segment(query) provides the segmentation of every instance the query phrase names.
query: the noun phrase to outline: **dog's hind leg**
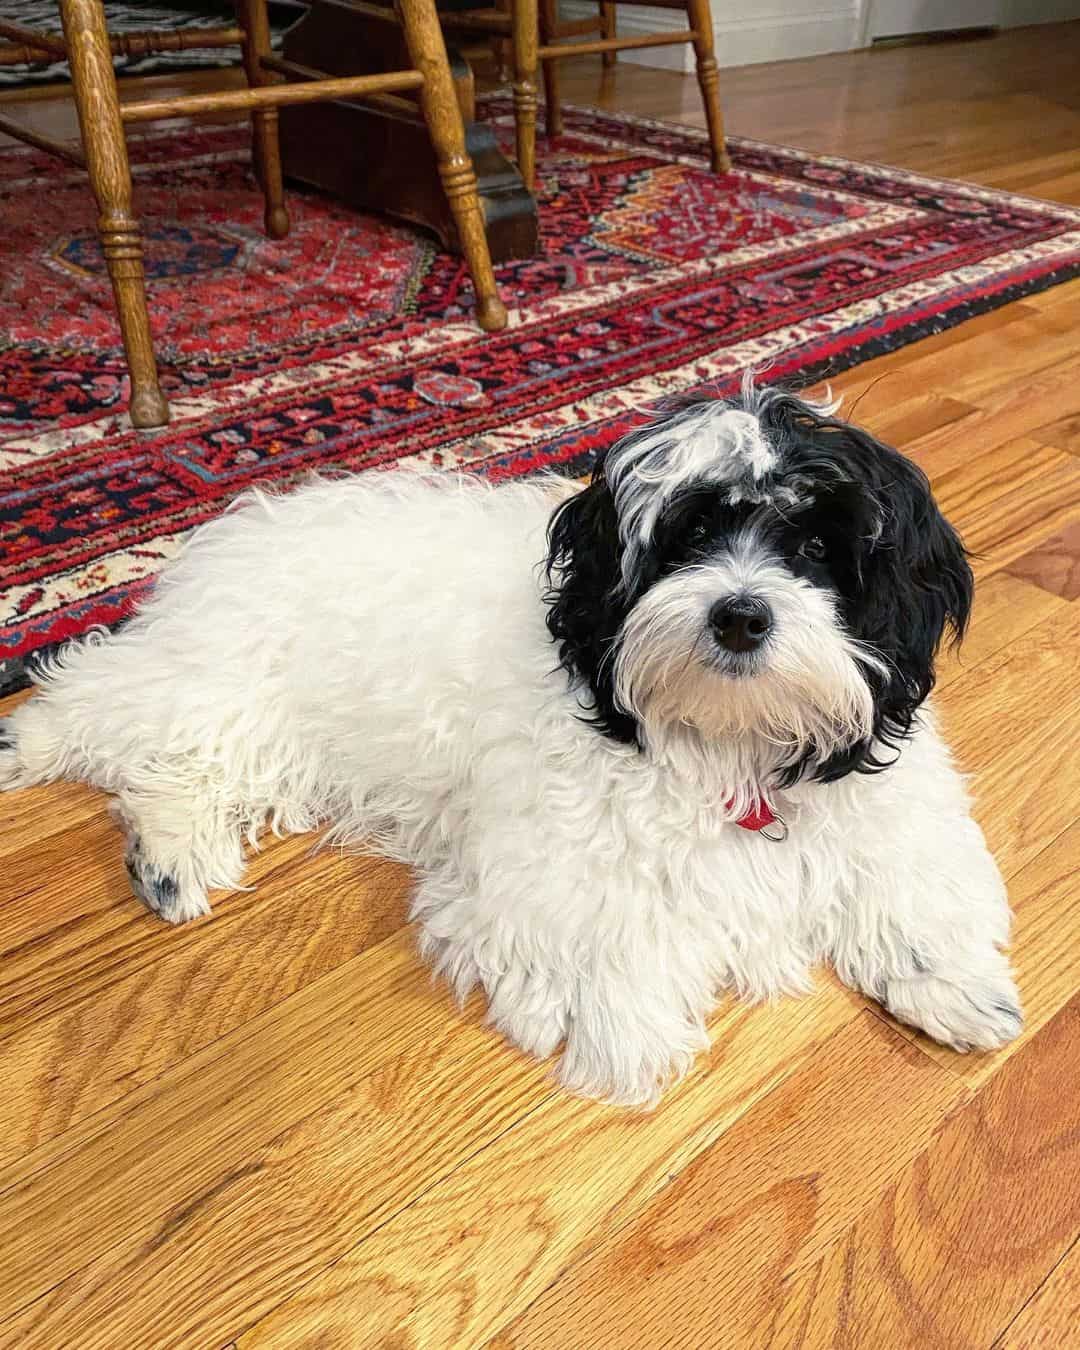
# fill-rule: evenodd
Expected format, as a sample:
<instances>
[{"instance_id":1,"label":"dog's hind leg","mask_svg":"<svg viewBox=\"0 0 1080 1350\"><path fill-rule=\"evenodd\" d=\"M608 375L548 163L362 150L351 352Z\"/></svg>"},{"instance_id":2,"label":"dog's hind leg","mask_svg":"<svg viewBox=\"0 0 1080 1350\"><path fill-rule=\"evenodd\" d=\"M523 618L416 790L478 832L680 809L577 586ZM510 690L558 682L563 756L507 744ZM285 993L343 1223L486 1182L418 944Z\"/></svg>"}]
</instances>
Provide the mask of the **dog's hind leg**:
<instances>
[{"instance_id":1,"label":"dog's hind leg","mask_svg":"<svg viewBox=\"0 0 1080 1350\"><path fill-rule=\"evenodd\" d=\"M126 836L125 862L135 895L163 919L177 924L211 912L206 890L239 886L244 870L240 817L209 787L184 781L180 770L173 780L158 764L153 772L162 781L137 787L122 786L125 769L119 755L111 762L103 730L86 718L76 718L65 702L38 695L19 706L10 717L0 720L0 790L30 787L63 778L89 781L116 793L111 811ZM145 763L137 771L147 777Z\"/></svg>"},{"instance_id":2,"label":"dog's hind leg","mask_svg":"<svg viewBox=\"0 0 1080 1350\"><path fill-rule=\"evenodd\" d=\"M194 793L125 791L118 795L111 809L126 838L125 864L134 893L150 910L169 923L182 923L210 913L207 889L234 889L241 884L245 865L240 826L233 813L211 797Z\"/></svg>"}]
</instances>

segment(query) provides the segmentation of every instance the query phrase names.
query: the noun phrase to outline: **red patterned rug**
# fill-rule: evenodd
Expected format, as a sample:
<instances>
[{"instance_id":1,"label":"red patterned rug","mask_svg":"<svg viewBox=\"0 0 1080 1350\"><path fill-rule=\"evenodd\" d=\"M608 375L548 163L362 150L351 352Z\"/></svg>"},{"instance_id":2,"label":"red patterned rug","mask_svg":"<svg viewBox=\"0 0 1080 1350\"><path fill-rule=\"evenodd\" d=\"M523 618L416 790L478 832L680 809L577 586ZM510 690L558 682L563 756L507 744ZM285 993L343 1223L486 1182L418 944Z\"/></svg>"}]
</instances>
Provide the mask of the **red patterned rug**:
<instances>
[{"instance_id":1,"label":"red patterned rug","mask_svg":"<svg viewBox=\"0 0 1080 1350\"><path fill-rule=\"evenodd\" d=\"M470 322L471 290L461 264L406 228L355 213L317 194L291 194L293 233L282 243L264 238L244 128L215 127L153 132L133 143L138 210L145 225L152 321L174 422L159 433L135 433L123 414L127 382L85 177L25 147L0 150L0 685L16 687L32 654L96 624L115 624L185 535L256 479L288 481L315 469L369 469L395 462L515 476L551 466L575 474L661 395L709 383L725 391L747 366L767 366L770 380L835 372L1080 273L1080 210L750 141L733 142L734 173L719 179L705 171L705 144L697 131L583 110L567 110L567 135L541 149L543 257L498 269L512 327L487 337ZM487 109L510 141L509 108L495 99Z\"/></svg>"}]
</instances>

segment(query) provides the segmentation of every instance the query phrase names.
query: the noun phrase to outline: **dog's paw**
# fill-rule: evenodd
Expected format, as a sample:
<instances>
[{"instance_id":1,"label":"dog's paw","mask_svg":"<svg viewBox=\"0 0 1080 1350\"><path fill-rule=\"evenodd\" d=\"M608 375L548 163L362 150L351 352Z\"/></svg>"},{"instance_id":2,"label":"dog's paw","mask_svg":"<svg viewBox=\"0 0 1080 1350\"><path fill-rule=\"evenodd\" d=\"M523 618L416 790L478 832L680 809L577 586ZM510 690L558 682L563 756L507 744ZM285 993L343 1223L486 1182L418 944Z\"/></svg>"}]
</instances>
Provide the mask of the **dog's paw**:
<instances>
[{"instance_id":1,"label":"dog's paw","mask_svg":"<svg viewBox=\"0 0 1080 1350\"><path fill-rule=\"evenodd\" d=\"M613 1105L651 1110L665 1091L685 1077L698 1053L709 1046L704 1026L680 1019L665 1020L663 1026L641 1027L637 1036L615 1016L599 1025L595 1016L572 1021L558 1072L559 1080L569 1091Z\"/></svg>"},{"instance_id":2,"label":"dog's paw","mask_svg":"<svg viewBox=\"0 0 1080 1350\"><path fill-rule=\"evenodd\" d=\"M993 1050L1015 1039L1023 1028L1023 1016L1015 983L1005 971L988 975L966 975L952 979L926 974L888 981L882 1003L896 1018L925 1032L935 1040L960 1052Z\"/></svg>"},{"instance_id":3,"label":"dog's paw","mask_svg":"<svg viewBox=\"0 0 1080 1350\"><path fill-rule=\"evenodd\" d=\"M569 1022L569 998L564 979L542 968L524 966L515 962L497 978L481 976L489 1000L488 1019L505 1037L526 1053L541 1059L550 1057L565 1039Z\"/></svg>"},{"instance_id":4,"label":"dog's paw","mask_svg":"<svg viewBox=\"0 0 1080 1350\"><path fill-rule=\"evenodd\" d=\"M566 1036L566 1018L561 1009L534 1010L519 1010L498 1016L489 1016L490 1021L500 1033L525 1053L544 1060L553 1054Z\"/></svg>"},{"instance_id":5,"label":"dog's paw","mask_svg":"<svg viewBox=\"0 0 1080 1350\"><path fill-rule=\"evenodd\" d=\"M130 842L125 859L125 866L134 894L154 913L166 922L180 924L209 914L211 910L205 891L192 887L183 887L176 877L160 868L144 855L140 840L136 837Z\"/></svg>"}]
</instances>

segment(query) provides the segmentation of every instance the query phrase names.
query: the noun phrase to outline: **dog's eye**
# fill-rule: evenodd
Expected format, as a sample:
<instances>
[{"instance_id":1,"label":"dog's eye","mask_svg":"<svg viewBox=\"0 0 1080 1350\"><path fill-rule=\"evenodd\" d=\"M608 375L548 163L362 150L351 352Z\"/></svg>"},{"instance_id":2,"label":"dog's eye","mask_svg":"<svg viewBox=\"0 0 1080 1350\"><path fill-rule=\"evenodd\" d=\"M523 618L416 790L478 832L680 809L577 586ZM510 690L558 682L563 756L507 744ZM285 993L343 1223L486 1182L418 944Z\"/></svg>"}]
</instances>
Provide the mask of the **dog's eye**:
<instances>
[{"instance_id":1,"label":"dog's eye","mask_svg":"<svg viewBox=\"0 0 1080 1350\"><path fill-rule=\"evenodd\" d=\"M707 521L700 521L690 529L689 540L690 544L694 546L699 546L705 544L711 538L711 530Z\"/></svg>"},{"instance_id":2,"label":"dog's eye","mask_svg":"<svg viewBox=\"0 0 1080 1350\"><path fill-rule=\"evenodd\" d=\"M798 549L799 555L811 561L819 562L824 560L827 552L825 544L820 537L812 536L802 541Z\"/></svg>"}]
</instances>

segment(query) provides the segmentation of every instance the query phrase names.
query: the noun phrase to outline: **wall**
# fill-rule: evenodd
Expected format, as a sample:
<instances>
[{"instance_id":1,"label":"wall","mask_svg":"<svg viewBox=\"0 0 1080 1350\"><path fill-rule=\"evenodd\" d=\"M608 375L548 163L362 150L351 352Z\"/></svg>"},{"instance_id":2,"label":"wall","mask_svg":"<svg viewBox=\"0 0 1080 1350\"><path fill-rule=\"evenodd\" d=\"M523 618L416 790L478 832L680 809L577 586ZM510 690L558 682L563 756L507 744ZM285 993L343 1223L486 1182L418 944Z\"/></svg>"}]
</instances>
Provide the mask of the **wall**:
<instances>
[{"instance_id":1,"label":"wall","mask_svg":"<svg viewBox=\"0 0 1080 1350\"><path fill-rule=\"evenodd\" d=\"M713 13L718 61L723 65L742 65L848 49L855 44L860 25L860 0L763 0L713 0ZM619 34L636 35L687 27L684 14L676 10L648 8L634 4L617 6ZM693 70L693 58L689 47L679 46L620 53L618 60L677 70ZM579 17L596 12L591 0L563 0L561 10L568 17Z\"/></svg>"},{"instance_id":2,"label":"wall","mask_svg":"<svg viewBox=\"0 0 1080 1350\"><path fill-rule=\"evenodd\" d=\"M718 62L724 66L743 65L848 50L861 45L867 0L713 0L713 14ZM1080 17L1080 0L999 0L1001 22L1005 27ZM618 29L621 34L636 35L686 27L682 12L634 5L618 5ZM692 53L687 45L621 53L618 60L683 71L693 69ZM597 12L591 0L562 0L562 12L569 18Z\"/></svg>"}]
</instances>

